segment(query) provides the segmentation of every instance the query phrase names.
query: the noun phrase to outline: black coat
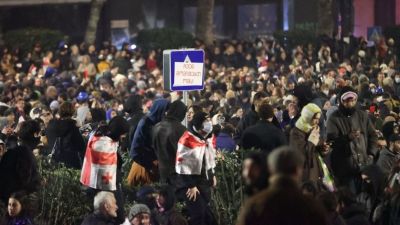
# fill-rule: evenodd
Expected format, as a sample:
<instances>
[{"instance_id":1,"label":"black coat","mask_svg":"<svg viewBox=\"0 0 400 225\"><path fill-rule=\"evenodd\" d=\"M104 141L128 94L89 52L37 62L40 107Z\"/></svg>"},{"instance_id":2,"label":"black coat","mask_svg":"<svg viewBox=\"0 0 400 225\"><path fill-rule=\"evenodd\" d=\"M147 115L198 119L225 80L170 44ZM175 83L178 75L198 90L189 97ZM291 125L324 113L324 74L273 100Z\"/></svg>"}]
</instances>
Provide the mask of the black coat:
<instances>
[{"instance_id":1,"label":"black coat","mask_svg":"<svg viewBox=\"0 0 400 225\"><path fill-rule=\"evenodd\" d=\"M124 143L123 144L122 149L126 149L129 151L130 147L131 149L131 144L133 140L134 135L138 124L140 120L144 117L145 114L141 111L135 112L137 113L132 114L128 120L129 128L128 138L126 138Z\"/></svg>"},{"instance_id":2,"label":"black coat","mask_svg":"<svg viewBox=\"0 0 400 225\"><path fill-rule=\"evenodd\" d=\"M386 148L385 148L380 152L379 157L376 163L380 168L385 175L386 179L388 177L397 159L399 159L400 155L396 154L388 149Z\"/></svg>"},{"instance_id":3,"label":"black coat","mask_svg":"<svg viewBox=\"0 0 400 225\"><path fill-rule=\"evenodd\" d=\"M249 149L253 148L262 150L266 154L270 153L274 149L288 143L284 134L281 130L271 123L266 121L260 120L255 125L250 127L245 130L242 136L242 148Z\"/></svg>"},{"instance_id":4,"label":"black coat","mask_svg":"<svg viewBox=\"0 0 400 225\"><path fill-rule=\"evenodd\" d=\"M79 169L81 169L83 157L85 152L86 146L85 142L76 124L75 120L69 119L62 119L58 120L51 120L46 130L46 135L48 139L48 143L52 150L58 137L60 139L59 150L60 152L58 157L56 157L56 161L63 163L68 167Z\"/></svg>"},{"instance_id":5,"label":"black coat","mask_svg":"<svg viewBox=\"0 0 400 225\"><path fill-rule=\"evenodd\" d=\"M30 150L23 146L17 146L16 148L10 149L4 154L0 162L0 197L4 202L8 202L9 197L13 192L20 191L24 191L30 193L37 191L40 185L40 177L37 166L36 160L31 150Z\"/></svg>"},{"instance_id":6,"label":"black coat","mask_svg":"<svg viewBox=\"0 0 400 225\"><path fill-rule=\"evenodd\" d=\"M365 210L361 205L356 204L343 208L343 210L341 214L347 225L370 225L369 220L368 222L368 217Z\"/></svg>"},{"instance_id":7,"label":"black coat","mask_svg":"<svg viewBox=\"0 0 400 225\"><path fill-rule=\"evenodd\" d=\"M160 178L161 182L166 182L170 179L173 179L175 172L175 168L177 145L180 138L186 130L179 120L171 117L166 117L165 119L156 125L153 129L153 144L157 158L159 162L159 166Z\"/></svg>"},{"instance_id":8,"label":"black coat","mask_svg":"<svg viewBox=\"0 0 400 225\"><path fill-rule=\"evenodd\" d=\"M375 155L377 138L374 127L369 118L366 112L357 109L352 116L348 117L343 114L339 108L330 116L327 122L327 141L332 143L332 149L331 160L333 172L338 179L343 181L359 175L360 168L370 164L370 161L368 155ZM361 134L360 138L350 141L349 134L356 129L360 130Z\"/></svg>"},{"instance_id":9,"label":"black coat","mask_svg":"<svg viewBox=\"0 0 400 225\"><path fill-rule=\"evenodd\" d=\"M259 121L259 117L255 111L253 110L248 111L239 122L238 124L237 133L235 137L235 138L237 141L237 143L239 143L243 134L244 130L245 130L249 127L254 125Z\"/></svg>"},{"instance_id":10,"label":"black coat","mask_svg":"<svg viewBox=\"0 0 400 225\"><path fill-rule=\"evenodd\" d=\"M303 181L312 181L315 186L320 192L320 188L322 188L323 170L320 163L318 158L320 150L319 147L308 141L309 134L302 131L296 127L293 127L290 133L290 145L294 149L302 153L305 159L303 171Z\"/></svg>"},{"instance_id":11,"label":"black coat","mask_svg":"<svg viewBox=\"0 0 400 225\"><path fill-rule=\"evenodd\" d=\"M114 225L115 223L113 219L109 217L104 216L104 215L98 212L96 212L87 216L84 220L81 225Z\"/></svg>"}]
</instances>

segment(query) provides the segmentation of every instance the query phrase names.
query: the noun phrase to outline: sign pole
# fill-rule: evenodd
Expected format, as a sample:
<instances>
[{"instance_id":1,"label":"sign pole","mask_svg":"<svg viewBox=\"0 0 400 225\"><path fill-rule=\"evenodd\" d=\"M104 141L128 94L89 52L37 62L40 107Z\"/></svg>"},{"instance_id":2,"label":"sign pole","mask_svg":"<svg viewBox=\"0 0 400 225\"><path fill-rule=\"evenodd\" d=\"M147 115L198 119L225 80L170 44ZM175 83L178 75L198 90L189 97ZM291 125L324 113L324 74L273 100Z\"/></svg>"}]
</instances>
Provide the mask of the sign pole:
<instances>
[{"instance_id":1,"label":"sign pole","mask_svg":"<svg viewBox=\"0 0 400 225\"><path fill-rule=\"evenodd\" d=\"M188 106L188 96L189 98L188 94L188 91L183 91L183 99L182 99L184 104L187 106ZM188 128L188 123L186 115L184 119L182 122L185 127Z\"/></svg>"},{"instance_id":2,"label":"sign pole","mask_svg":"<svg viewBox=\"0 0 400 225\"><path fill-rule=\"evenodd\" d=\"M176 50L163 50L163 67L164 89L171 91L182 91L183 96L181 100L187 107L189 99L188 95L188 91L200 90L204 90L204 63L205 55L204 50L200 49L180 49ZM182 121L182 125L188 127L188 122L185 117L184 121Z\"/></svg>"}]
</instances>

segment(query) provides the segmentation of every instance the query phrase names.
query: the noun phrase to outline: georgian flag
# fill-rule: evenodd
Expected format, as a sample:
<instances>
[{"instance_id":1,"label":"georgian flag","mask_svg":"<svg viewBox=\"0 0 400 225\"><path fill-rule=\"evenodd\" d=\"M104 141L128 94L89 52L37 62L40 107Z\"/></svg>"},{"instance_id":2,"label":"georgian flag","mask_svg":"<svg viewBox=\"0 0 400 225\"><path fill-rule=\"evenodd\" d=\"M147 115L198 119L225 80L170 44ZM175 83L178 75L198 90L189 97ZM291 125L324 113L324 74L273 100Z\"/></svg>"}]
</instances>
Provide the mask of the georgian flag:
<instances>
[{"instance_id":1,"label":"georgian flag","mask_svg":"<svg viewBox=\"0 0 400 225\"><path fill-rule=\"evenodd\" d=\"M216 160L215 162L216 154L216 140L215 136L206 140L202 140L194 135L188 131L186 131L179 140L178 145L176 160L176 166L175 164L176 173L180 174L189 175L200 175L201 173L203 163L203 159L205 159L205 167L206 171L210 169L214 169L216 165Z\"/></svg>"},{"instance_id":2,"label":"georgian flag","mask_svg":"<svg viewBox=\"0 0 400 225\"><path fill-rule=\"evenodd\" d=\"M86 151L82 169L81 174L80 182L84 185L95 189L107 191L112 191L116 190L117 157L118 142L113 141L111 138L104 136L92 136L89 141Z\"/></svg>"}]
</instances>

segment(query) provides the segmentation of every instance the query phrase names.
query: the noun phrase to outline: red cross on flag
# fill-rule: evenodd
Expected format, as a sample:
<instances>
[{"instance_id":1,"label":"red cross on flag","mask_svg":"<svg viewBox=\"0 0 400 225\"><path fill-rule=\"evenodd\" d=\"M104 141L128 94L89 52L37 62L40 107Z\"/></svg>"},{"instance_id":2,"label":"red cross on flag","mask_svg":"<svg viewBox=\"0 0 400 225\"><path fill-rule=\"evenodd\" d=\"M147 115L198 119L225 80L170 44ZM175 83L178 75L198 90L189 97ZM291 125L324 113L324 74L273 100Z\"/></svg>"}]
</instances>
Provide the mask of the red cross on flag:
<instances>
[{"instance_id":1,"label":"red cross on flag","mask_svg":"<svg viewBox=\"0 0 400 225\"><path fill-rule=\"evenodd\" d=\"M88 143L87 147L80 180L83 185L99 190L110 191L116 190L116 182L117 160L117 154L118 142L114 142L111 138L104 136L92 136Z\"/></svg>"}]
</instances>

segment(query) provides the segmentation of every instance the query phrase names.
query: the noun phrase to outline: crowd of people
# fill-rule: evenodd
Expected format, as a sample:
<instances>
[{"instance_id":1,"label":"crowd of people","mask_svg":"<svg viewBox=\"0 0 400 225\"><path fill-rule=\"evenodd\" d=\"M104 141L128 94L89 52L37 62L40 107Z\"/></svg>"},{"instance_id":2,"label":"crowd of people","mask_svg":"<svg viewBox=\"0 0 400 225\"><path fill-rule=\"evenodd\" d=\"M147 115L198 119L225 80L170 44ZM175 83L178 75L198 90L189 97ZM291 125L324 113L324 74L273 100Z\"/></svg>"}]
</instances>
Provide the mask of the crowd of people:
<instances>
[{"instance_id":1,"label":"crowd of people","mask_svg":"<svg viewBox=\"0 0 400 225\"><path fill-rule=\"evenodd\" d=\"M262 38L251 41L230 40L217 42L207 47L200 41L195 42L196 47L205 50L205 88L201 91L190 91L187 105L182 102L182 92L167 92L163 86L161 50L132 49L125 43L120 50L106 42L99 46L83 44L69 46L63 42L53 50L43 52L41 43L34 44L32 51L23 52L18 49L2 48L0 70L0 199L9 208L1 224L34 224L34 211L30 202L32 195L40 189L42 182L37 166L37 159L44 158L50 162L81 171L80 181L88 197L93 200L93 214L82 216L82 224L205 225L218 224L210 205L213 189L218 188L218 178L215 173L216 162L224 163L222 155L245 149L242 172L246 197L236 224L290 224L375 225L400 224L400 136L399 132L400 78L398 51L392 38L379 37L371 47L364 38L352 38L348 44L325 38L306 45L288 46L271 38ZM141 186L135 203L128 213L124 211L123 177L132 188ZM124 176L122 169L124 151L133 161L129 172ZM177 201L186 203L184 213L176 208ZM155 189L150 185L160 182L161 188Z\"/></svg>"}]
</instances>

